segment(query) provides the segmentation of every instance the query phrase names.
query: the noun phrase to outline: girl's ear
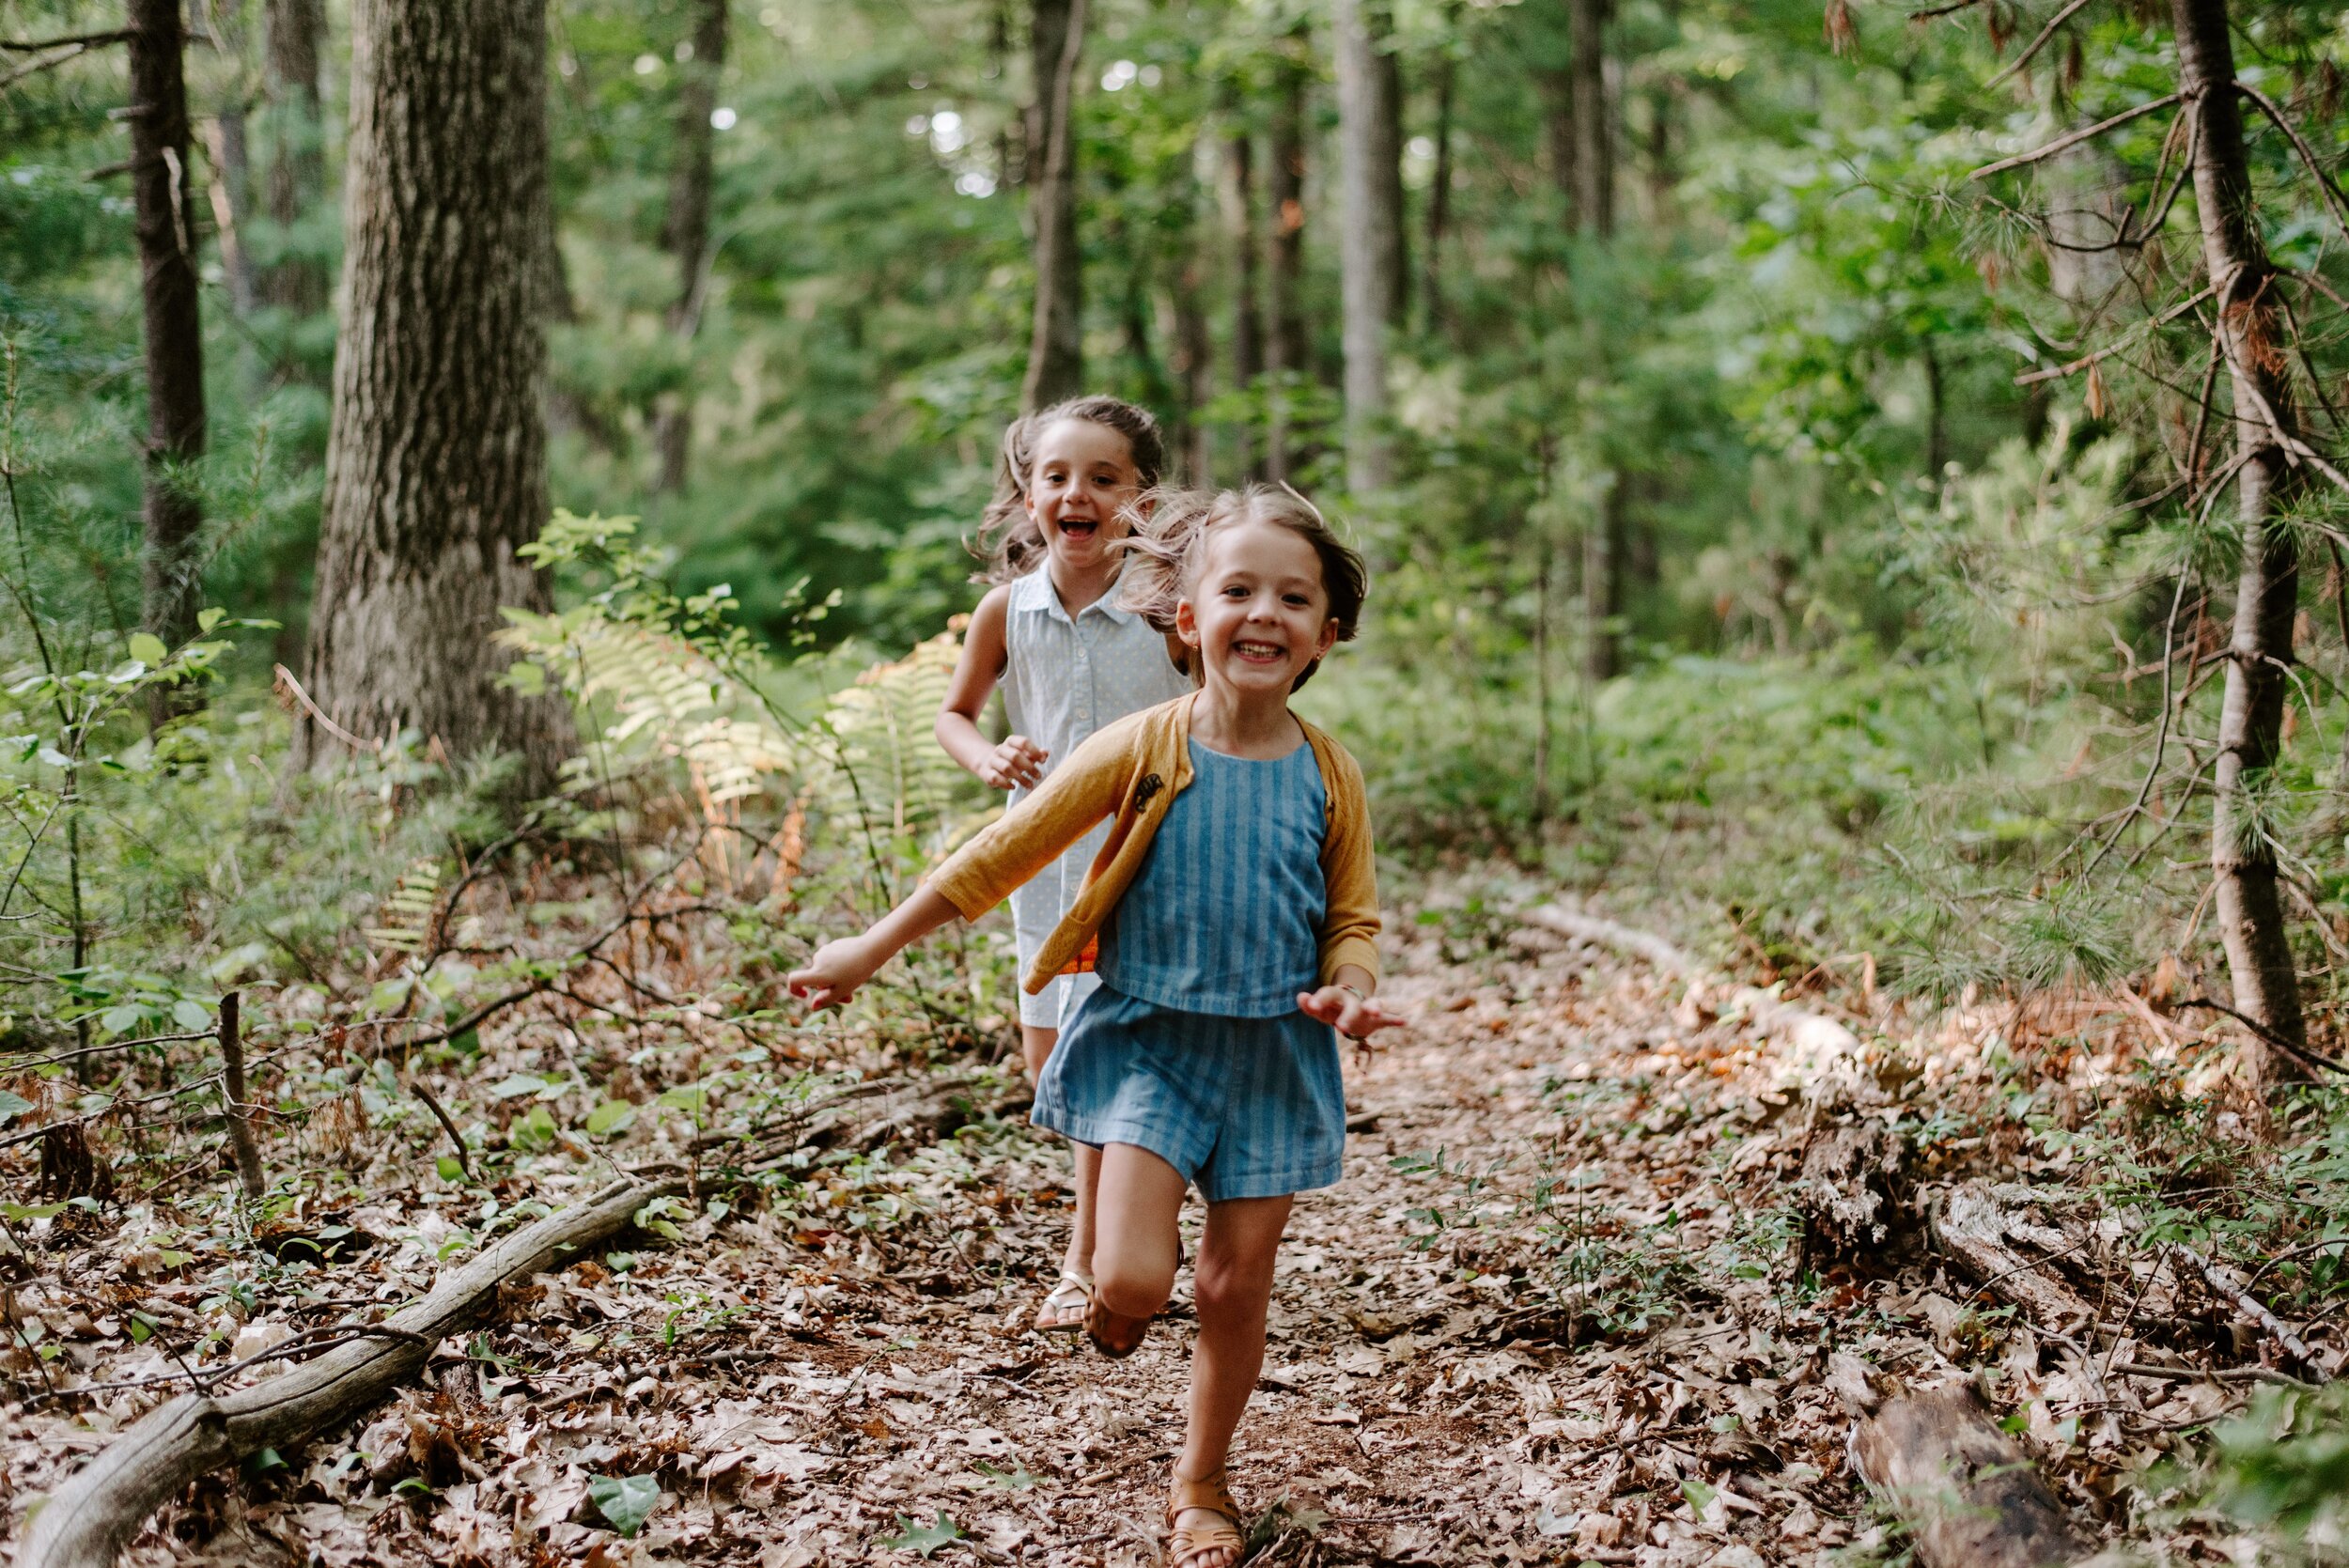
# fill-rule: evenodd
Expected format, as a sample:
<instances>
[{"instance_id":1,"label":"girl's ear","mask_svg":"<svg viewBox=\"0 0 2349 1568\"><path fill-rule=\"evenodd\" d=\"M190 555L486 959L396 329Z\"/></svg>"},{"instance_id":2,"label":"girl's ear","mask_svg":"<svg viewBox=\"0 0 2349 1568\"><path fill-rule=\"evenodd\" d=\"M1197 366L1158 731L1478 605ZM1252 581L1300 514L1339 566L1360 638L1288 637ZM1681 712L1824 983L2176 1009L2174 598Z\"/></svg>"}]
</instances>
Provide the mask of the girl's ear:
<instances>
[{"instance_id":1,"label":"girl's ear","mask_svg":"<svg viewBox=\"0 0 2349 1568\"><path fill-rule=\"evenodd\" d=\"M1341 628L1338 619L1333 616L1327 620L1317 640L1315 661L1328 654L1338 639Z\"/></svg>"},{"instance_id":2,"label":"girl's ear","mask_svg":"<svg viewBox=\"0 0 2349 1568\"><path fill-rule=\"evenodd\" d=\"M1202 646L1192 602L1186 597L1176 600L1174 618L1175 634L1183 644L1194 649Z\"/></svg>"}]
</instances>

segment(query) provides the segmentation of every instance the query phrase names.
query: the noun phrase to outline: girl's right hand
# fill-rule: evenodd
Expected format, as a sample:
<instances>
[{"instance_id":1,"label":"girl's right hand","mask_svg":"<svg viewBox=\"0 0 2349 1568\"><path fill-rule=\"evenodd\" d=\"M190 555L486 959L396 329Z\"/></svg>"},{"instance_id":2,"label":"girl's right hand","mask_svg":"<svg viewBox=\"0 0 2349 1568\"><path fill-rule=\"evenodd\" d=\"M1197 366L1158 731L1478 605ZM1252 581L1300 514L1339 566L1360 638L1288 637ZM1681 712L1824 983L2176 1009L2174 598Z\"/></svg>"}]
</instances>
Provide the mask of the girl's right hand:
<instances>
[{"instance_id":1,"label":"girl's right hand","mask_svg":"<svg viewBox=\"0 0 2349 1568\"><path fill-rule=\"evenodd\" d=\"M1015 735L1008 737L985 757L974 770L979 778L991 787L1006 790L1023 785L1032 787L1041 781L1043 766L1051 753L1023 736Z\"/></svg>"},{"instance_id":2,"label":"girl's right hand","mask_svg":"<svg viewBox=\"0 0 2349 1568\"><path fill-rule=\"evenodd\" d=\"M808 1001L812 1012L846 1004L889 956L873 953L866 937L838 939L817 950L807 966L787 975L786 987L792 995Z\"/></svg>"}]
</instances>

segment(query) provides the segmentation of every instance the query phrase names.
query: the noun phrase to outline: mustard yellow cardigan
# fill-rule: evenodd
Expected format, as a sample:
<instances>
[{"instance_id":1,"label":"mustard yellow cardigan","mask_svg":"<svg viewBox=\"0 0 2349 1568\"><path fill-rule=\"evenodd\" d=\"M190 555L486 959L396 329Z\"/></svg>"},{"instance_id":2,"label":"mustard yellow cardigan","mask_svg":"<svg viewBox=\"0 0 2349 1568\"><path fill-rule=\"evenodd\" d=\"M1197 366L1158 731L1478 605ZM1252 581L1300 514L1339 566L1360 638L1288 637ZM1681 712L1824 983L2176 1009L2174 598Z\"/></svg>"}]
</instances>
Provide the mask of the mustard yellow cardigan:
<instances>
[{"instance_id":1,"label":"mustard yellow cardigan","mask_svg":"<svg viewBox=\"0 0 2349 1568\"><path fill-rule=\"evenodd\" d=\"M1192 780L1189 743L1192 693L1108 724L1082 743L1019 805L966 844L932 873L927 882L967 920L976 920L1041 871L1106 816L1114 822L1068 912L1050 934L1023 981L1026 992L1039 993L1056 975L1091 969L1099 928L1131 884L1173 800ZM1320 983L1331 984L1339 969L1351 963L1377 976L1378 918L1370 822L1360 768L1337 741L1300 720L1325 784L1328 827L1320 858L1328 899L1318 932Z\"/></svg>"}]
</instances>

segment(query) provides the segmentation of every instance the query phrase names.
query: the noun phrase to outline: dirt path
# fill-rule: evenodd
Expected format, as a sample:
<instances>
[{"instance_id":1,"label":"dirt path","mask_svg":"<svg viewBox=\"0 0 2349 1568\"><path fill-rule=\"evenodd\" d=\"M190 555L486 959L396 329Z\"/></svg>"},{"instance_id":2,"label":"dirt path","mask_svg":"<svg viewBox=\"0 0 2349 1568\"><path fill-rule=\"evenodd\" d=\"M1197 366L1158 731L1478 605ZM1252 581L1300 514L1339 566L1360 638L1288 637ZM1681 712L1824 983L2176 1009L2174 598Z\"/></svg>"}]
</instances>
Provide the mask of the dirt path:
<instances>
[{"instance_id":1,"label":"dirt path","mask_svg":"<svg viewBox=\"0 0 2349 1568\"><path fill-rule=\"evenodd\" d=\"M1399 956L1391 991L1417 1019L1408 1040L1354 1079L1358 1124L1343 1186L1300 1201L1281 1265L1268 1368L1233 1465L1237 1491L1266 1514L1263 1561L1336 1563L1597 1562L1755 1568L1849 1540L1854 1501L1840 1473L1841 1410L1818 1376L1831 1332L1764 1275L1783 1236L1750 1196L1785 1157L1770 1132L1769 1063L1732 1030L1683 1014L1644 972L1542 937L1458 964L1431 935ZM1063 1158L1013 1127L975 1127L913 1157L815 1172L791 1211L685 1225L682 1247L584 1263L526 1292L502 1328L436 1360L433 1387L241 1486L209 1483L194 1507L170 1511L132 1554L146 1561L755 1562L765 1568L901 1560L1129 1565L1158 1560L1159 1508L1180 1417L1190 1318L1181 1299L1139 1355L1120 1364L1022 1327L1059 1245ZM1880 1333L1875 1353L1933 1355L1922 1339ZM632 1540L607 1527L650 1506Z\"/></svg>"}]
</instances>

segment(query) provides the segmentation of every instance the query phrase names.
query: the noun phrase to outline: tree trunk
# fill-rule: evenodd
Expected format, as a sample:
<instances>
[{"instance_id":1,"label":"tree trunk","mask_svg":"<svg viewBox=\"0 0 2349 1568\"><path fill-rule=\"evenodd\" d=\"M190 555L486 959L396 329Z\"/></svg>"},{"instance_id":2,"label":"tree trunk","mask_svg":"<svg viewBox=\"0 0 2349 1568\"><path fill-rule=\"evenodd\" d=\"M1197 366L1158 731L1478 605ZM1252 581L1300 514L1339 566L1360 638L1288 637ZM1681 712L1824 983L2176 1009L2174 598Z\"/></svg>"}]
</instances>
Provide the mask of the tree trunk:
<instances>
[{"instance_id":1,"label":"tree trunk","mask_svg":"<svg viewBox=\"0 0 2349 1568\"><path fill-rule=\"evenodd\" d=\"M1568 0L1572 53L1571 109L1574 137L1575 218L1579 232L1602 242L1613 235L1614 150L1605 74L1608 0ZM1609 679L1620 673L1625 543L1624 475L1610 469L1600 475L1599 494L1584 533L1583 577L1586 675L1595 682ZM1603 365L1606 354L1603 323L1595 317L1586 322L1592 365Z\"/></svg>"},{"instance_id":2,"label":"tree trunk","mask_svg":"<svg viewBox=\"0 0 2349 1568\"><path fill-rule=\"evenodd\" d=\"M1334 24L1340 121L1341 259L1347 489L1360 498L1385 487L1392 479L1392 450L1388 424L1387 348L1389 329L1403 295L1397 76L1391 54L1381 48L1381 15L1372 9L1375 0L1336 0Z\"/></svg>"},{"instance_id":3,"label":"tree trunk","mask_svg":"<svg viewBox=\"0 0 2349 1568\"><path fill-rule=\"evenodd\" d=\"M1203 269L1195 245L1187 245L1172 289L1175 334L1174 366L1179 393L1178 425L1174 448L1180 456L1186 483L1202 486L1214 482L1210 434L1201 411L1210 396L1212 346L1208 320L1202 299Z\"/></svg>"},{"instance_id":4,"label":"tree trunk","mask_svg":"<svg viewBox=\"0 0 2349 1568\"><path fill-rule=\"evenodd\" d=\"M2258 226L2247 162L2225 0L2172 0L2181 87L2200 122L2192 171L2207 275L2217 295L2216 316L2229 366L2238 456L2237 509L2244 543L2218 739L2212 851L2218 919L2237 1009L2295 1047L2305 1043L2305 1028L2272 847L2259 825L2261 811L2246 797L2263 783L2278 758L2294 644L2299 566L2288 512L2304 480L2287 459L2289 444L2299 440L2272 269ZM2270 1083L2307 1076L2297 1060L2255 1039L2246 1047L2261 1081Z\"/></svg>"},{"instance_id":5,"label":"tree trunk","mask_svg":"<svg viewBox=\"0 0 2349 1568\"><path fill-rule=\"evenodd\" d=\"M1608 0L1568 0L1573 55L1571 91L1576 220L1579 231L1602 239L1611 236L1614 225L1613 200L1614 167L1605 73L1606 25L1609 12Z\"/></svg>"},{"instance_id":6,"label":"tree trunk","mask_svg":"<svg viewBox=\"0 0 2349 1568\"><path fill-rule=\"evenodd\" d=\"M131 0L127 8L130 106L122 112L129 124L136 238L141 262L148 427L145 451L143 626L171 646L194 636L201 587L197 544L203 511L198 478L192 469L206 448L207 424L193 186L189 177L190 132L182 65L183 37L179 0Z\"/></svg>"},{"instance_id":7,"label":"tree trunk","mask_svg":"<svg viewBox=\"0 0 2349 1568\"><path fill-rule=\"evenodd\" d=\"M1077 70L1085 19L1085 0L1035 0L1032 15L1031 63L1034 98L1027 117L1036 285L1030 351L1022 393L1022 408L1034 411L1080 393L1082 380L1081 260L1076 216L1077 154L1072 118Z\"/></svg>"},{"instance_id":8,"label":"tree trunk","mask_svg":"<svg viewBox=\"0 0 2349 1568\"><path fill-rule=\"evenodd\" d=\"M247 117L241 106L225 105L206 127L207 151L213 170L209 194L218 239L222 268L233 313L239 319L250 316L257 303L255 277L245 241L249 217L249 170Z\"/></svg>"},{"instance_id":9,"label":"tree trunk","mask_svg":"<svg viewBox=\"0 0 2349 1568\"><path fill-rule=\"evenodd\" d=\"M682 77L663 239L677 266L677 293L667 314L668 328L689 353L703 309L711 208L714 129L712 119L726 50L729 0L696 0L692 54ZM655 489L663 493L683 489L688 474L692 429L692 397L690 384L664 396L656 417L654 437L661 465Z\"/></svg>"},{"instance_id":10,"label":"tree trunk","mask_svg":"<svg viewBox=\"0 0 2349 1568\"><path fill-rule=\"evenodd\" d=\"M1235 126L1223 140L1223 179L1219 189L1224 227L1231 249L1232 325L1230 338L1231 385L1237 392L1255 387L1264 370L1263 329L1259 304L1259 239L1255 220L1255 186L1252 145L1245 126ZM1236 478L1262 478L1265 471L1256 455L1253 431L1244 419L1235 429L1232 460Z\"/></svg>"},{"instance_id":11,"label":"tree trunk","mask_svg":"<svg viewBox=\"0 0 2349 1568\"><path fill-rule=\"evenodd\" d=\"M1909 1527L1919 1561L1926 1568L2058 1568L2089 1556L2093 1546L2072 1521L2021 1448L1995 1423L1968 1385L1959 1384L1894 1400L1857 1424L1848 1446L1854 1469L1883 1496Z\"/></svg>"},{"instance_id":12,"label":"tree trunk","mask_svg":"<svg viewBox=\"0 0 2349 1568\"><path fill-rule=\"evenodd\" d=\"M262 271L257 284L262 300L300 318L324 310L329 303L326 269L303 251L297 225L319 203L325 184L319 80L324 26L322 0L268 0L265 12L265 84L269 106L264 147L268 156L266 203L277 255Z\"/></svg>"},{"instance_id":13,"label":"tree trunk","mask_svg":"<svg viewBox=\"0 0 2349 1568\"><path fill-rule=\"evenodd\" d=\"M1549 69L1536 72L1536 86L1542 104L1544 145L1552 185L1571 213L1579 185L1572 70Z\"/></svg>"},{"instance_id":14,"label":"tree trunk","mask_svg":"<svg viewBox=\"0 0 2349 1568\"><path fill-rule=\"evenodd\" d=\"M1422 263L1423 329L1432 334L1442 331L1445 318L1440 266L1441 253L1450 216L1456 62L1447 51L1437 67L1437 113L1434 141L1434 167L1426 202L1425 233Z\"/></svg>"},{"instance_id":15,"label":"tree trunk","mask_svg":"<svg viewBox=\"0 0 2349 1568\"><path fill-rule=\"evenodd\" d=\"M345 207L348 260L306 677L311 696L336 723L366 738L387 738L409 727L457 757L496 745L523 754L525 788L547 784L569 735L566 715L549 699L527 700L497 684L505 661L490 650L502 605L548 608L548 582L516 552L535 537L546 514L544 260L548 168L544 0L362 0L354 7L351 116ZM315 765L335 749L320 726L305 719L296 733L301 755Z\"/></svg>"},{"instance_id":16,"label":"tree trunk","mask_svg":"<svg viewBox=\"0 0 2349 1568\"><path fill-rule=\"evenodd\" d=\"M1312 375L1311 346L1303 308L1303 249L1309 39L1301 27L1288 36L1277 70L1269 132L1268 195L1271 217L1267 298L1270 329L1266 343L1266 363L1272 379L1268 402L1267 472L1270 478L1288 481L1307 456L1299 450L1290 412L1295 385Z\"/></svg>"}]
</instances>

